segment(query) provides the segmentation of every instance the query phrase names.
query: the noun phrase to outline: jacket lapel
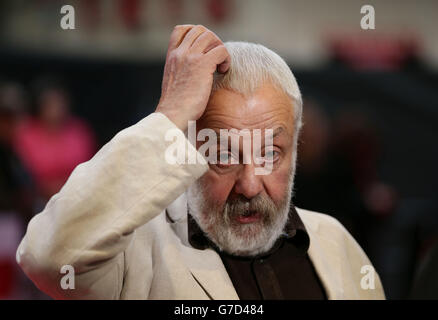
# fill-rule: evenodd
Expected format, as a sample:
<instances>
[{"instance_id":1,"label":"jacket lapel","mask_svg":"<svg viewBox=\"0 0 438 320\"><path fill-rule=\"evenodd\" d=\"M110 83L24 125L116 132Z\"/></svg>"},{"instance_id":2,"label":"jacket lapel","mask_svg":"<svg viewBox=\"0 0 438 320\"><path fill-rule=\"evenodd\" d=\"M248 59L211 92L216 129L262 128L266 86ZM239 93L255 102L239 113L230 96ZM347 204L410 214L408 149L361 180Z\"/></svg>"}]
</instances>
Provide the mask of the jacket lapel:
<instances>
[{"instance_id":1,"label":"jacket lapel","mask_svg":"<svg viewBox=\"0 0 438 320\"><path fill-rule=\"evenodd\" d=\"M305 213L299 211L298 212L305 226L310 238L310 245L308 251L308 255L323 286L326 291L327 297L330 300L344 299L343 281L340 270L341 266L338 255L332 246L338 246L329 239L323 239L318 232L319 227L318 222L307 218Z\"/></svg>"},{"instance_id":2,"label":"jacket lapel","mask_svg":"<svg viewBox=\"0 0 438 320\"><path fill-rule=\"evenodd\" d=\"M181 241L181 253L185 263L188 267L194 279L210 299L228 299L232 300L239 299L237 294L219 255L212 249L199 250L191 247L188 240L187 227L187 206L185 192L173 203L166 209L171 227L177 235Z\"/></svg>"},{"instance_id":3,"label":"jacket lapel","mask_svg":"<svg viewBox=\"0 0 438 320\"><path fill-rule=\"evenodd\" d=\"M195 280L199 284L210 299L216 299L224 300L226 299L235 300L239 299L234 287L218 254L212 249L199 250L189 247L183 246L183 250L182 254L186 264Z\"/></svg>"}]
</instances>

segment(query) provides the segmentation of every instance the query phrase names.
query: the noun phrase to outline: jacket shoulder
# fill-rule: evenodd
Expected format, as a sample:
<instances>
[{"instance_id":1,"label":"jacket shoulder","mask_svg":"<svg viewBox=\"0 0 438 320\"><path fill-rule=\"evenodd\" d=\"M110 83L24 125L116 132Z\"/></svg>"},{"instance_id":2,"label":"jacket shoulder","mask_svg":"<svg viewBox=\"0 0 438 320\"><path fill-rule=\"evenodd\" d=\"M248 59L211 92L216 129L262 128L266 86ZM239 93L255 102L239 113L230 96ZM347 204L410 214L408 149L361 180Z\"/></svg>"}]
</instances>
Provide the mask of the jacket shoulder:
<instances>
[{"instance_id":1,"label":"jacket shoulder","mask_svg":"<svg viewBox=\"0 0 438 320\"><path fill-rule=\"evenodd\" d=\"M342 233L347 232L344 226L335 218L327 214L299 208L296 208L299 215L301 219L306 227L311 229L311 231L317 231L321 228L329 228L333 231L337 231Z\"/></svg>"},{"instance_id":2,"label":"jacket shoulder","mask_svg":"<svg viewBox=\"0 0 438 320\"><path fill-rule=\"evenodd\" d=\"M368 258L363 250L354 238L344 226L335 218L327 214L317 212L298 208L296 209L309 233L313 235L313 238L317 237L327 243L331 243L340 249L347 251L350 255L354 255L364 261L368 261Z\"/></svg>"}]
</instances>

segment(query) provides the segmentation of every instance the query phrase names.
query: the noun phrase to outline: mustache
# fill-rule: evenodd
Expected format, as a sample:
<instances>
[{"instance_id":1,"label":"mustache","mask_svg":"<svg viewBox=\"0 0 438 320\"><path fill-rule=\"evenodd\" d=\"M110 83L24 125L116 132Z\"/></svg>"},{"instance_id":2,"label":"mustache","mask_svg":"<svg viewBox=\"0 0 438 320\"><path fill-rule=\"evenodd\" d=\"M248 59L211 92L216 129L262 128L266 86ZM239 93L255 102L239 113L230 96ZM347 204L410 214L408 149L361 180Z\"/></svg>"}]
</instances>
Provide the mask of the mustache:
<instances>
[{"instance_id":1,"label":"mustache","mask_svg":"<svg viewBox=\"0 0 438 320\"><path fill-rule=\"evenodd\" d=\"M227 200L224 205L223 210L223 216L228 222L232 220L231 218L236 216L243 215L249 215L256 212L260 213L265 221L266 219L270 220L279 213L279 209L275 203L267 196L262 195L258 195L250 199L247 198L241 195L237 196Z\"/></svg>"}]
</instances>

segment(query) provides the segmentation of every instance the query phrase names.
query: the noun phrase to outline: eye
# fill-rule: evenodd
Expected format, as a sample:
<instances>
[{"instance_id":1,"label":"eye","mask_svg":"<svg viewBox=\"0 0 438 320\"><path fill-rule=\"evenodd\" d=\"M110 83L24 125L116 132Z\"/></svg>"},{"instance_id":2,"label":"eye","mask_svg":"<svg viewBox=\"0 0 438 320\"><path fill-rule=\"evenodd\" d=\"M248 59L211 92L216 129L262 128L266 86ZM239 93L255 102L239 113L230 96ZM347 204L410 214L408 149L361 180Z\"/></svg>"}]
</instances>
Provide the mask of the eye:
<instances>
[{"instance_id":1,"label":"eye","mask_svg":"<svg viewBox=\"0 0 438 320\"><path fill-rule=\"evenodd\" d=\"M216 162L215 166L219 168L227 168L231 167L234 163L235 162L231 162L234 160L233 154L229 151L223 151L218 154L217 164Z\"/></svg>"},{"instance_id":2,"label":"eye","mask_svg":"<svg viewBox=\"0 0 438 320\"><path fill-rule=\"evenodd\" d=\"M264 160L266 162L273 162L277 161L281 153L276 150L267 150L265 151Z\"/></svg>"},{"instance_id":3,"label":"eye","mask_svg":"<svg viewBox=\"0 0 438 320\"><path fill-rule=\"evenodd\" d=\"M230 152L221 152L219 155L218 164L224 165L229 164L231 163L231 159L232 157Z\"/></svg>"}]
</instances>

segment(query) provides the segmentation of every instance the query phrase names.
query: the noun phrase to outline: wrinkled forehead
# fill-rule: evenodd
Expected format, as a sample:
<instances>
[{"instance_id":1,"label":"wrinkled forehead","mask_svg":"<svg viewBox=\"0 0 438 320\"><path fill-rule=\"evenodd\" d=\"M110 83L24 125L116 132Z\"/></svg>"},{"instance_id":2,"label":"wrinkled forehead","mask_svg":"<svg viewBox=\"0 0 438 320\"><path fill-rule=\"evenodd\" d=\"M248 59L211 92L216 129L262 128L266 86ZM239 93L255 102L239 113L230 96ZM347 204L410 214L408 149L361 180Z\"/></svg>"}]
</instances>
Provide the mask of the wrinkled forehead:
<instances>
[{"instance_id":1,"label":"wrinkled forehead","mask_svg":"<svg viewBox=\"0 0 438 320\"><path fill-rule=\"evenodd\" d=\"M214 92L211 96L203 116L199 119L197 125L198 129L209 128L214 130L227 129L236 129L241 130L246 129L250 130L257 129L261 130L283 128L284 133L292 136L294 131L294 106L292 101L286 93L267 83L251 94L246 95L227 89L220 89Z\"/></svg>"}]
</instances>

